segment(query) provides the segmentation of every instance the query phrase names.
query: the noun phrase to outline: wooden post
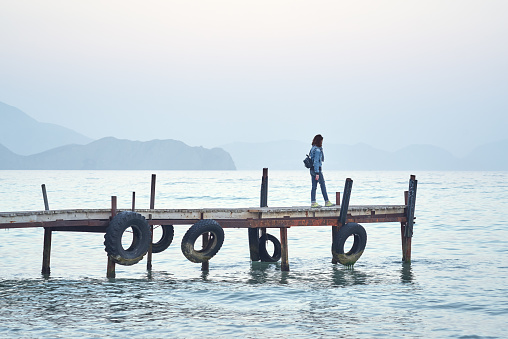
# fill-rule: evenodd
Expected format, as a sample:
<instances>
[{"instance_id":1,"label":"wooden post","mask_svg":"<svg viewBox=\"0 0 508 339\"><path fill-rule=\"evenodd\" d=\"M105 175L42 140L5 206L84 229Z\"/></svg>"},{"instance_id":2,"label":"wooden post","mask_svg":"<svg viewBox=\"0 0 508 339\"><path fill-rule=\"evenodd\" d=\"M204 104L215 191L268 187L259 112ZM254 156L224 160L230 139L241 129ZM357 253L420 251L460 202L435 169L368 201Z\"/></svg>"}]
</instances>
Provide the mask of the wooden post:
<instances>
[{"instance_id":1,"label":"wooden post","mask_svg":"<svg viewBox=\"0 0 508 339\"><path fill-rule=\"evenodd\" d=\"M132 205L131 209L133 213L135 210L135 192L132 192Z\"/></svg>"},{"instance_id":2,"label":"wooden post","mask_svg":"<svg viewBox=\"0 0 508 339\"><path fill-rule=\"evenodd\" d=\"M259 261L260 259L259 252L259 248L260 228L249 228L248 231L249 245L250 253L250 257L251 261ZM263 172L261 184L260 203L260 207L267 207L268 193L268 168L263 168ZM266 228L262 232L266 233Z\"/></svg>"},{"instance_id":3,"label":"wooden post","mask_svg":"<svg viewBox=\"0 0 508 339\"><path fill-rule=\"evenodd\" d=\"M209 234L210 233L204 233L202 236L202 245L204 249L208 244L209 239L210 241ZM204 261L206 262L202 262L201 272L202 271L209 271L209 261Z\"/></svg>"},{"instance_id":4,"label":"wooden post","mask_svg":"<svg viewBox=\"0 0 508 339\"><path fill-rule=\"evenodd\" d=\"M260 203L260 207L267 207L268 205L268 168L263 168L262 182L261 189Z\"/></svg>"},{"instance_id":5,"label":"wooden post","mask_svg":"<svg viewBox=\"0 0 508 339\"><path fill-rule=\"evenodd\" d=\"M290 270L289 266L288 253L287 229L286 227L281 227L280 230L281 251L281 271L288 271Z\"/></svg>"},{"instance_id":6,"label":"wooden post","mask_svg":"<svg viewBox=\"0 0 508 339\"><path fill-rule=\"evenodd\" d=\"M402 255L402 261L404 262L408 262L410 261L411 253L411 238L409 238L405 236L407 224L407 222L401 222L401 233ZM406 205L407 207L408 197L408 191L404 191L405 206ZM408 249L409 247L409 251L408 253Z\"/></svg>"},{"instance_id":7,"label":"wooden post","mask_svg":"<svg viewBox=\"0 0 508 339\"><path fill-rule=\"evenodd\" d=\"M405 236L408 237L412 237L413 233L414 218L416 199L416 197L417 181L414 175L411 175L410 177L408 194L407 207L407 224Z\"/></svg>"},{"instance_id":8,"label":"wooden post","mask_svg":"<svg viewBox=\"0 0 508 339\"><path fill-rule=\"evenodd\" d=\"M153 225L150 225L150 241L149 248L147 254L147 270L151 270L152 268L152 254L153 232ZM150 207L150 209L154 209L155 197L155 193L156 175L152 173L151 186ZM152 220L152 214L149 214L149 220Z\"/></svg>"},{"instance_id":9,"label":"wooden post","mask_svg":"<svg viewBox=\"0 0 508 339\"><path fill-rule=\"evenodd\" d=\"M46 275L50 275L50 259L51 251L52 233L52 229L49 227L44 227L43 253L43 257L42 264L41 274ZM45 184L41 185L45 209L47 211L49 210L49 206L46 189Z\"/></svg>"},{"instance_id":10,"label":"wooden post","mask_svg":"<svg viewBox=\"0 0 508 339\"><path fill-rule=\"evenodd\" d=\"M402 252L402 261L407 263L411 262L411 249L413 232L414 218L415 207L416 201L416 197L417 181L414 175L410 175L409 190L404 192L404 197L406 208L406 222L401 222L401 230Z\"/></svg>"},{"instance_id":11,"label":"wooden post","mask_svg":"<svg viewBox=\"0 0 508 339\"><path fill-rule=\"evenodd\" d=\"M45 210L48 211L49 209L49 205L48 201L46 188L45 184L42 184L41 186L42 190L44 203L45 207Z\"/></svg>"},{"instance_id":12,"label":"wooden post","mask_svg":"<svg viewBox=\"0 0 508 339\"><path fill-rule=\"evenodd\" d=\"M351 178L346 178L343 194L343 200L341 205L340 203L340 214L338 220L338 226L332 229L332 263L336 264L338 261L337 255L335 251L337 244L338 234L339 230L342 226L346 224L347 220L347 216L353 181ZM336 195L336 199L340 200L340 195Z\"/></svg>"},{"instance_id":13,"label":"wooden post","mask_svg":"<svg viewBox=\"0 0 508 339\"><path fill-rule=\"evenodd\" d=\"M109 255L108 254L107 271L107 278L115 278L116 274L115 270L116 266L115 262L111 259ZM111 200L111 215L112 219L115 215L116 217L117 209L117 197L112 195Z\"/></svg>"},{"instance_id":14,"label":"wooden post","mask_svg":"<svg viewBox=\"0 0 508 339\"><path fill-rule=\"evenodd\" d=\"M260 203L260 207L267 207L268 205L267 200L268 202L268 168L263 168L262 182L261 186ZM258 233L259 237L266 235L268 229L264 228L259 228L259 232Z\"/></svg>"},{"instance_id":15,"label":"wooden post","mask_svg":"<svg viewBox=\"0 0 508 339\"><path fill-rule=\"evenodd\" d=\"M332 226L332 243L335 243L337 240L338 233L339 227L337 226ZM336 200L335 204L338 206L340 206L340 192L336 192ZM332 263L337 265L338 261L333 255L332 258Z\"/></svg>"},{"instance_id":16,"label":"wooden post","mask_svg":"<svg viewBox=\"0 0 508 339\"><path fill-rule=\"evenodd\" d=\"M351 193L353 182L352 178L347 178L345 182L344 190L343 195L343 201L341 205L339 220L339 227L343 226L346 223L347 219L347 215Z\"/></svg>"},{"instance_id":17,"label":"wooden post","mask_svg":"<svg viewBox=\"0 0 508 339\"><path fill-rule=\"evenodd\" d=\"M44 232L43 253L43 257L42 268L41 273L44 275L49 275L50 273L50 259L51 251L52 233L52 229L48 227L44 227Z\"/></svg>"}]
</instances>

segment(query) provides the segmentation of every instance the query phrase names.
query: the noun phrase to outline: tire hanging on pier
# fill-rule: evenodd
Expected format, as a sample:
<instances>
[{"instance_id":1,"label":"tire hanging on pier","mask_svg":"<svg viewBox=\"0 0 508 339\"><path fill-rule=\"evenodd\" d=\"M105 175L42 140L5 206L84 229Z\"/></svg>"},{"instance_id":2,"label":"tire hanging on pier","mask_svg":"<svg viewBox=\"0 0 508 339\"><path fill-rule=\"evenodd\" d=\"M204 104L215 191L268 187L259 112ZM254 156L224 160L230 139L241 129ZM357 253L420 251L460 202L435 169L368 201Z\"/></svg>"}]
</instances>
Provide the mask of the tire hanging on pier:
<instances>
[{"instance_id":1,"label":"tire hanging on pier","mask_svg":"<svg viewBox=\"0 0 508 339\"><path fill-rule=\"evenodd\" d=\"M224 239L224 232L222 228L215 220L207 219L199 221L189 228L189 229L185 234L182 240L181 247L182 252L189 261L196 263L202 263L210 260L214 256L215 256L222 246ZM201 250L196 250L194 246L197 240L200 239L203 234L208 234L208 239Z\"/></svg>"},{"instance_id":2,"label":"tire hanging on pier","mask_svg":"<svg viewBox=\"0 0 508 339\"><path fill-rule=\"evenodd\" d=\"M367 239L367 235L366 231L362 225L355 223L347 223L340 228L337 235L336 240L332 245L332 254L334 259L343 265L348 266L352 265L360 258L363 253L366 246ZM355 237L352 247L346 254L344 248L347 239L351 236Z\"/></svg>"},{"instance_id":3,"label":"tire hanging on pier","mask_svg":"<svg viewBox=\"0 0 508 339\"><path fill-rule=\"evenodd\" d=\"M174 237L174 229L173 225L161 225L162 231L162 235L160 239L156 242L152 244L152 253L158 253L162 252L168 248L172 242Z\"/></svg>"},{"instance_id":4,"label":"tire hanging on pier","mask_svg":"<svg viewBox=\"0 0 508 339\"><path fill-rule=\"evenodd\" d=\"M259 242L259 254L261 262L276 262L280 260L281 256L281 244L277 238L271 234L265 233L260 237ZM266 247L268 241L272 242L274 247L274 251L272 255L269 254Z\"/></svg>"},{"instance_id":5,"label":"tire hanging on pier","mask_svg":"<svg viewBox=\"0 0 508 339\"><path fill-rule=\"evenodd\" d=\"M109 257L115 262L122 265L132 265L138 263L148 251L151 239L150 229L147 220L139 213L128 211L124 211L117 214L110 222L106 230L104 245ZM122 239L124 234L128 229L132 229L132 241L127 249L123 248Z\"/></svg>"}]
</instances>

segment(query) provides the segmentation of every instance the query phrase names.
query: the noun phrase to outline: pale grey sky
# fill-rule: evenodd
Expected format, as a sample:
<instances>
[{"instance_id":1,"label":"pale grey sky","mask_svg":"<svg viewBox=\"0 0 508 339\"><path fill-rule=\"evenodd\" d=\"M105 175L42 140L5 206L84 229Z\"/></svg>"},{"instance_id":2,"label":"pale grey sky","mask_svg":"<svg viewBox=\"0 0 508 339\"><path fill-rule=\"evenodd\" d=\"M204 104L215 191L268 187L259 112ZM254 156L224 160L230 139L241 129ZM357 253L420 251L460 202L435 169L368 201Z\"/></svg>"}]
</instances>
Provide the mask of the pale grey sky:
<instances>
[{"instance_id":1,"label":"pale grey sky","mask_svg":"<svg viewBox=\"0 0 508 339\"><path fill-rule=\"evenodd\" d=\"M325 142L351 144L362 142L387 150L394 150L410 144L430 144L440 146L460 155L478 145L507 138L508 109L508 0L342 1L257 0L253 1L153 0L144 1L106 0L69 1L43 0L0 0L0 101L19 108L39 121L59 124L96 139L107 136L136 140L177 139L194 146L212 147L235 141L258 142L284 139L310 141L316 133L324 134Z\"/></svg>"}]
</instances>

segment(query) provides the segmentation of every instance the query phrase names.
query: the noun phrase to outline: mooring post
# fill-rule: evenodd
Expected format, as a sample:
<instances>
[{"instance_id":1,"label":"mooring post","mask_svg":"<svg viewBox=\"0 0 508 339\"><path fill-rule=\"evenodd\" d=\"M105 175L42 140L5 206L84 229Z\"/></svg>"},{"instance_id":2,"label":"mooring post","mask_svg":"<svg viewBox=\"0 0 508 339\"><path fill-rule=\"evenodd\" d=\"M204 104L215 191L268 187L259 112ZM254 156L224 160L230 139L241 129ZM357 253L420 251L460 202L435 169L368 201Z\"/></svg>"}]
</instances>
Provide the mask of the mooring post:
<instances>
[{"instance_id":1,"label":"mooring post","mask_svg":"<svg viewBox=\"0 0 508 339\"><path fill-rule=\"evenodd\" d=\"M152 268L152 254L153 232L153 225L150 225L150 239L149 248L147 254L147 270L151 270ZM155 197L155 196L156 174L152 174L151 183L150 207L150 209L154 209ZM152 214L149 214L149 220L152 220Z\"/></svg>"},{"instance_id":2,"label":"mooring post","mask_svg":"<svg viewBox=\"0 0 508 339\"><path fill-rule=\"evenodd\" d=\"M267 207L268 205L268 168L263 168L262 183L261 187L260 200L260 207ZM261 236L265 235L267 232L266 228L260 228L259 231L260 231L258 235Z\"/></svg>"},{"instance_id":3,"label":"mooring post","mask_svg":"<svg viewBox=\"0 0 508 339\"><path fill-rule=\"evenodd\" d=\"M107 278L115 278L116 274L115 269L115 263L108 254L107 271ZM113 218L117 213L117 197L115 196L111 196L111 218Z\"/></svg>"},{"instance_id":4,"label":"mooring post","mask_svg":"<svg viewBox=\"0 0 508 339\"><path fill-rule=\"evenodd\" d=\"M50 275L50 258L51 252L52 230L50 227L44 227L43 253L43 257L41 273L44 275ZM45 184L41 185L45 209L47 211L49 210L49 206Z\"/></svg>"},{"instance_id":5,"label":"mooring post","mask_svg":"<svg viewBox=\"0 0 508 339\"><path fill-rule=\"evenodd\" d=\"M290 269L289 267L288 252L287 227L281 227L280 230L281 253L281 271L289 271Z\"/></svg>"},{"instance_id":6,"label":"mooring post","mask_svg":"<svg viewBox=\"0 0 508 339\"><path fill-rule=\"evenodd\" d=\"M340 214L338 220L338 225L336 228L332 228L332 263L334 264L338 263L338 258L335 258L333 248L335 248L338 237L337 235L340 228L341 227L346 224L349 204L351 193L353 182L352 178L347 178L345 182L342 204L340 204ZM340 195L336 195L336 199L340 200Z\"/></svg>"},{"instance_id":7,"label":"mooring post","mask_svg":"<svg viewBox=\"0 0 508 339\"><path fill-rule=\"evenodd\" d=\"M202 234L202 248L206 248L210 239L208 231L207 233ZM209 271L209 261L204 261L203 263L202 261L201 271L205 271L203 272Z\"/></svg>"},{"instance_id":8,"label":"mooring post","mask_svg":"<svg viewBox=\"0 0 508 339\"><path fill-rule=\"evenodd\" d=\"M45 184L42 184L41 186L42 190L44 203L45 207L45 210L48 211L49 209L49 205L48 201L46 188Z\"/></svg>"},{"instance_id":9,"label":"mooring post","mask_svg":"<svg viewBox=\"0 0 508 339\"><path fill-rule=\"evenodd\" d=\"M402 261L409 263L411 260L411 248L413 232L414 218L416 199L417 181L415 175L411 175L409 182L409 190L404 192L404 197L406 208L406 222L401 222L401 229L402 251Z\"/></svg>"},{"instance_id":10,"label":"mooring post","mask_svg":"<svg viewBox=\"0 0 508 339\"><path fill-rule=\"evenodd\" d=\"M132 192L132 204L131 211L134 212L135 210L135 192Z\"/></svg>"},{"instance_id":11,"label":"mooring post","mask_svg":"<svg viewBox=\"0 0 508 339\"><path fill-rule=\"evenodd\" d=\"M251 261L259 261L260 259L259 252L259 248L260 228L249 228L248 231L249 245L250 253L250 257ZM260 207L267 207L268 193L268 168L263 168L263 173L261 182L260 203ZM266 232L266 229L263 231Z\"/></svg>"},{"instance_id":12,"label":"mooring post","mask_svg":"<svg viewBox=\"0 0 508 339\"><path fill-rule=\"evenodd\" d=\"M338 233L339 227L337 226L332 226L332 243L335 243L337 240ZM336 192L336 200L335 204L338 206L340 206L340 192ZM338 260L334 257L332 255L332 262L333 264L337 264L338 262Z\"/></svg>"},{"instance_id":13,"label":"mooring post","mask_svg":"<svg viewBox=\"0 0 508 339\"><path fill-rule=\"evenodd\" d=\"M344 190L343 195L343 200L341 205L339 220L339 227L341 227L346 223L349 204L351 193L353 182L352 178L347 178L345 182Z\"/></svg>"}]
</instances>

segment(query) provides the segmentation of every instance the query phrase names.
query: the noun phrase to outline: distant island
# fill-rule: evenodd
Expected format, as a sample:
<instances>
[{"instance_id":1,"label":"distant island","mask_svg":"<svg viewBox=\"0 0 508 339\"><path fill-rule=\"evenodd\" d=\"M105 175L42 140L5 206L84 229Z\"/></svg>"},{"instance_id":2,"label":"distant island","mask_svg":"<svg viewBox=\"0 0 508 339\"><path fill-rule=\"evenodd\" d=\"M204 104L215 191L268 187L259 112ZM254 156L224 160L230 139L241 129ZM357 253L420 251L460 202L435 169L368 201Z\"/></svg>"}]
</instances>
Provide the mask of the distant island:
<instances>
[{"instance_id":1,"label":"distant island","mask_svg":"<svg viewBox=\"0 0 508 339\"><path fill-rule=\"evenodd\" d=\"M108 137L90 143L86 145L66 145L44 152L28 156L22 156L15 154L4 147L0 147L0 169L51 169L74 170L188 170L236 170L235 165L231 157L227 152L220 148L206 149L202 147L191 147L179 141L171 140L154 140L146 142L124 140Z\"/></svg>"}]
</instances>

